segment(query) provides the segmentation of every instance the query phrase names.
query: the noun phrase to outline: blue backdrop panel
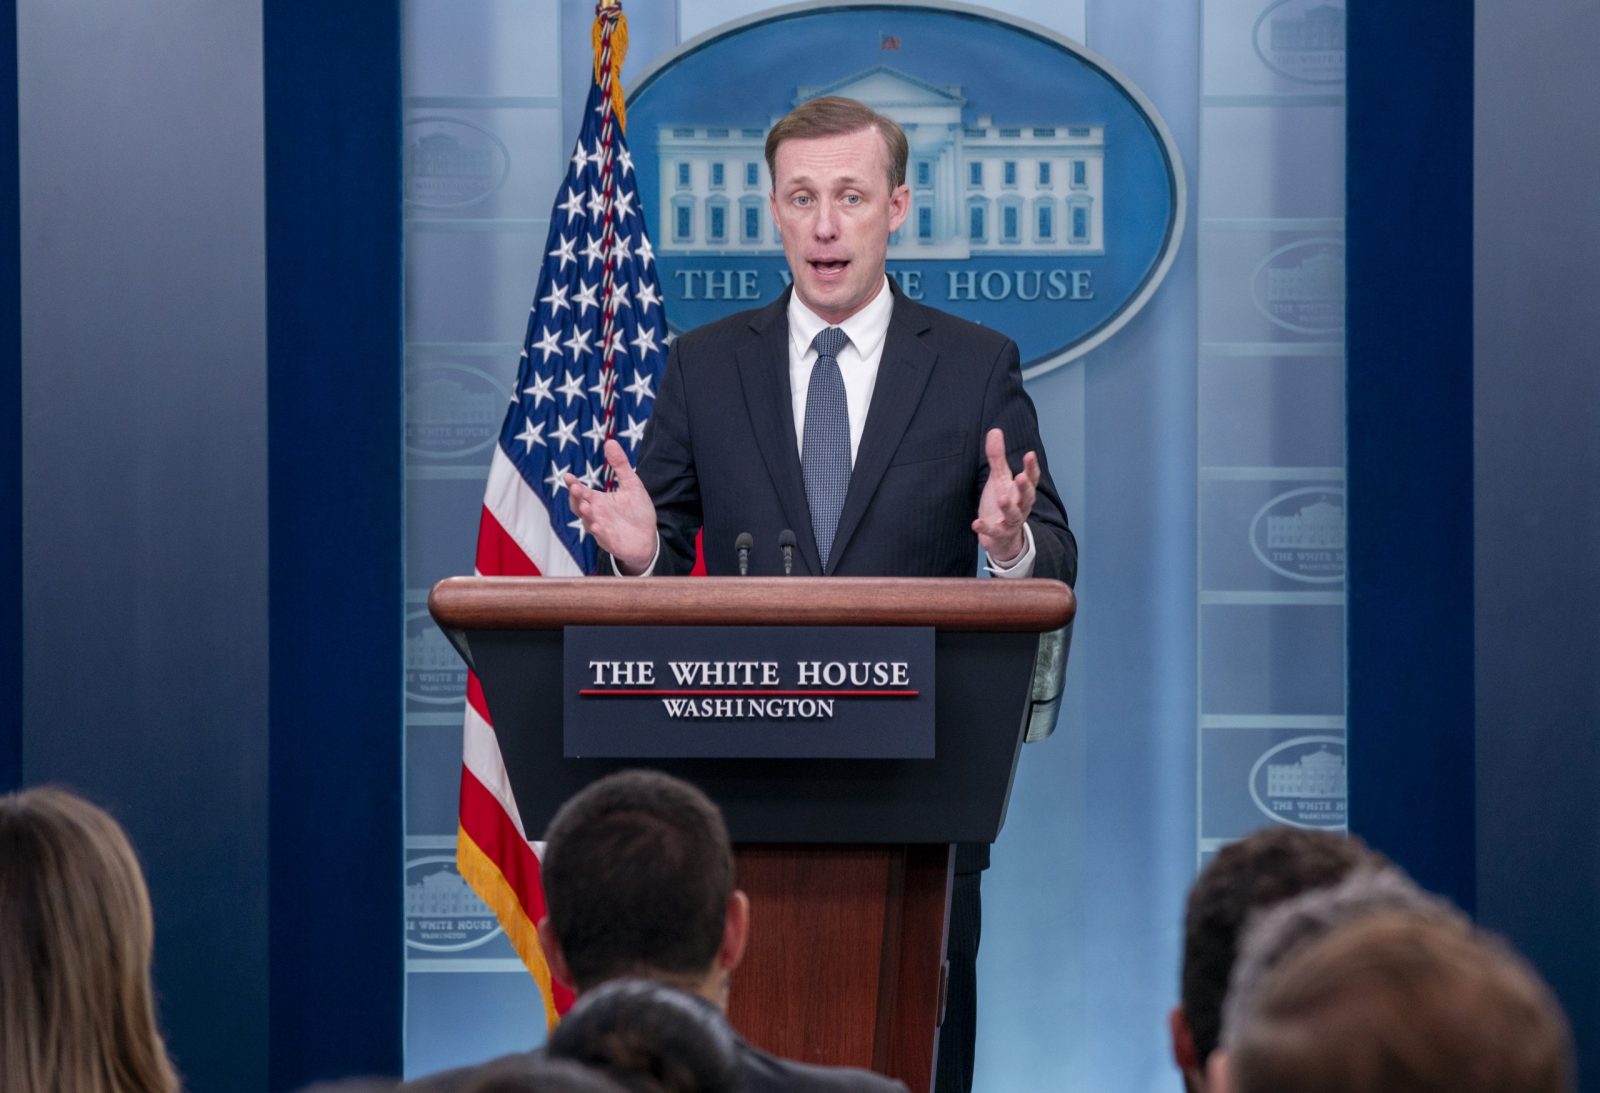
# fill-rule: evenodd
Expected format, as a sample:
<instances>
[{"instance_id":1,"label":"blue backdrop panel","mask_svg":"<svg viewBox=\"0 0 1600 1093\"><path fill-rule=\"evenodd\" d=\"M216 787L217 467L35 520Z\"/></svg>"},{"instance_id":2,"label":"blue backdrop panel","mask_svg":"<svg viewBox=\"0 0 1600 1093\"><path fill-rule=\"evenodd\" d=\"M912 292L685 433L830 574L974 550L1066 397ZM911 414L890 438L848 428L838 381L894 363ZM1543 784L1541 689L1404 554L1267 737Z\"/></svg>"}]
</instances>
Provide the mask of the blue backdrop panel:
<instances>
[{"instance_id":1,"label":"blue backdrop panel","mask_svg":"<svg viewBox=\"0 0 1600 1093\"><path fill-rule=\"evenodd\" d=\"M1477 587L1478 853L1480 922L1508 934L1556 988L1575 1030L1583 1089L1600 1090L1600 891L1600 823L1595 822L1596 777L1600 767L1600 569L1594 562L1600 527L1594 484L1600 480L1600 369L1595 368L1595 346L1600 344L1600 271L1594 262L1594 241L1600 238L1600 206L1593 197L1600 166L1592 45L1600 38L1600 7L1592 4L1479 5L1477 15L1474 226Z\"/></svg>"},{"instance_id":2,"label":"blue backdrop panel","mask_svg":"<svg viewBox=\"0 0 1600 1093\"><path fill-rule=\"evenodd\" d=\"M1475 906L1472 410L1472 9L1448 0L1423 0L1404 5L1350 5L1349 18L1347 403L1349 522L1349 717L1351 827L1412 872L1418 881L1470 910Z\"/></svg>"},{"instance_id":3,"label":"blue backdrop panel","mask_svg":"<svg viewBox=\"0 0 1600 1093\"><path fill-rule=\"evenodd\" d=\"M269 0L264 7L266 117L271 576L271 1045L270 1086L293 1089L315 1078L400 1071L403 974L400 728L402 724L402 453L400 12L393 3Z\"/></svg>"},{"instance_id":4,"label":"blue backdrop panel","mask_svg":"<svg viewBox=\"0 0 1600 1093\"><path fill-rule=\"evenodd\" d=\"M155 981L172 1053L190 1088L260 1093L267 1059L267 765L265 360L259 11L252 6L181 0L148 7L92 0L83 4L7 6L6 22L14 26L19 115L11 171L19 173L21 269L25 272L22 360L24 480L2 501L23 511L23 772L26 782L64 781L105 805L127 829L145 865L155 918Z\"/></svg>"},{"instance_id":5,"label":"blue backdrop panel","mask_svg":"<svg viewBox=\"0 0 1600 1093\"><path fill-rule=\"evenodd\" d=\"M20 207L19 196L16 0L0 2L0 792L20 784L22 773L21 455Z\"/></svg>"}]
</instances>

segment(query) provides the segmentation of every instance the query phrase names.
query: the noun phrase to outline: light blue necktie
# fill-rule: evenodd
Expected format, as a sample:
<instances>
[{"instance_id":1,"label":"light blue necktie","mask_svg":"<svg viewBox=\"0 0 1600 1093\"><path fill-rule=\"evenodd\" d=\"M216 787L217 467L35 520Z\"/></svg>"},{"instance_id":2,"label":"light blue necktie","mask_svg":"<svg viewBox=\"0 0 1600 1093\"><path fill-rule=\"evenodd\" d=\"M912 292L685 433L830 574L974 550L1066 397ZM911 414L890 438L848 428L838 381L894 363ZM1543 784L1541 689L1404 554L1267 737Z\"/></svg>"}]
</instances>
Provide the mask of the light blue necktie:
<instances>
[{"instance_id":1,"label":"light blue necktie","mask_svg":"<svg viewBox=\"0 0 1600 1093\"><path fill-rule=\"evenodd\" d=\"M842 328L830 327L818 333L811 344L818 354L809 380L802 443L802 467L814 535L824 573L828 571L831 548L848 488L851 471L850 433L847 396L836 354L849 340Z\"/></svg>"}]
</instances>

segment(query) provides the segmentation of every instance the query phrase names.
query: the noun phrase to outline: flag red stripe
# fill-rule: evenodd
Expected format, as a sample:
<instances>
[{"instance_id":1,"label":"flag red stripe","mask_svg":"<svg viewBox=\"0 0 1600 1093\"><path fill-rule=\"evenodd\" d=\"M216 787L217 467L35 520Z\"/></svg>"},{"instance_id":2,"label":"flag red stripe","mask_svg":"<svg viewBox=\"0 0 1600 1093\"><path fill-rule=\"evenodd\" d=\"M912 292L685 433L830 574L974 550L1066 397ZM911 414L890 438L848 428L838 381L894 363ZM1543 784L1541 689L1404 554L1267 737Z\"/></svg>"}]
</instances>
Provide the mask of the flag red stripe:
<instances>
[{"instance_id":1,"label":"flag red stripe","mask_svg":"<svg viewBox=\"0 0 1600 1093\"><path fill-rule=\"evenodd\" d=\"M463 766L460 799L460 824L467 836L496 863L516 894L530 921L536 924L546 913L537 857L515 824L493 795Z\"/></svg>"},{"instance_id":2,"label":"flag red stripe","mask_svg":"<svg viewBox=\"0 0 1600 1093\"><path fill-rule=\"evenodd\" d=\"M498 576L541 576L541 572L535 563L527 556L486 505L481 510L476 560L476 568L480 574Z\"/></svg>"},{"instance_id":3,"label":"flag red stripe","mask_svg":"<svg viewBox=\"0 0 1600 1093\"><path fill-rule=\"evenodd\" d=\"M460 796L460 823L462 831L497 867L515 895L528 922L535 925L547 915L538 860L531 846L496 799L463 767ZM563 1014L573 1005L574 995L568 987L551 979L552 1000L556 1013Z\"/></svg>"},{"instance_id":4,"label":"flag red stripe","mask_svg":"<svg viewBox=\"0 0 1600 1093\"><path fill-rule=\"evenodd\" d=\"M492 725L492 720L489 715L485 696L480 683L474 673L469 668L467 683L467 702L471 707L485 723Z\"/></svg>"}]
</instances>

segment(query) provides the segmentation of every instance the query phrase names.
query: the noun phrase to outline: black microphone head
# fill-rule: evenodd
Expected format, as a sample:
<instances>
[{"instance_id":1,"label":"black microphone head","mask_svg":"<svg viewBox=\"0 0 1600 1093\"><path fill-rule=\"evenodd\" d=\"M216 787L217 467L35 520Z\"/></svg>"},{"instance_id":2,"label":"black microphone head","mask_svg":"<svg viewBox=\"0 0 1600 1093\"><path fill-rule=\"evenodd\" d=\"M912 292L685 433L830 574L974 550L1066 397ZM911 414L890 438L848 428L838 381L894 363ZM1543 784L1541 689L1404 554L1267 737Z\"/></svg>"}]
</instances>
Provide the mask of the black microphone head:
<instances>
[{"instance_id":1,"label":"black microphone head","mask_svg":"<svg viewBox=\"0 0 1600 1093\"><path fill-rule=\"evenodd\" d=\"M747 551L753 547L753 537L751 533L747 532L740 532L736 538L735 544L736 550Z\"/></svg>"},{"instance_id":2,"label":"black microphone head","mask_svg":"<svg viewBox=\"0 0 1600 1093\"><path fill-rule=\"evenodd\" d=\"M797 544L796 534L790 529L785 528L781 532L779 538L779 546L783 549L793 549Z\"/></svg>"}]
</instances>

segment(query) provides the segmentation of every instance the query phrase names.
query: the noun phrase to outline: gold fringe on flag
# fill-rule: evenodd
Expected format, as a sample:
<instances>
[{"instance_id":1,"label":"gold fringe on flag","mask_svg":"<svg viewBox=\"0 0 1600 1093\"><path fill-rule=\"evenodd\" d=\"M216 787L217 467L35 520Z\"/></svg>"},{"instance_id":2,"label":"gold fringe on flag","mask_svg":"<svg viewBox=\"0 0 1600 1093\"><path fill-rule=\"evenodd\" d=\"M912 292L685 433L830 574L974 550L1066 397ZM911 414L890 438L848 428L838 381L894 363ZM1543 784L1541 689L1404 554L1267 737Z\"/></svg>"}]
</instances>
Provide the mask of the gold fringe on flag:
<instances>
[{"instance_id":1,"label":"gold fringe on flag","mask_svg":"<svg viewBox=\"0 0 1600 1093\"><path fill-rule=\"evenodd\" d=\"M597 6L591 37L594 54L594 80L603 87L608 87L619 131L625 131L625 107L620 74L628 43L627 20L622 13L620 0L602 0ZM609 83L602 69L604 23L614 14L615 23L610 35Z\"/></svg>"},{"instance_id":2,"label":"gold fringe on flag","mask_svg":"<svg viewBox=\"0 0 1600 1093\"><path fill-rule=\"evenodd\" d=\"M457 867L462 877L489 906L506 932L508 939L536 981L544 1004L547 1028L553 1030L560 1021L554 998L551 973L537 935L536 924L530 921L511 885L494 862L458 826Z\"/></svg>"}]
</instances>

